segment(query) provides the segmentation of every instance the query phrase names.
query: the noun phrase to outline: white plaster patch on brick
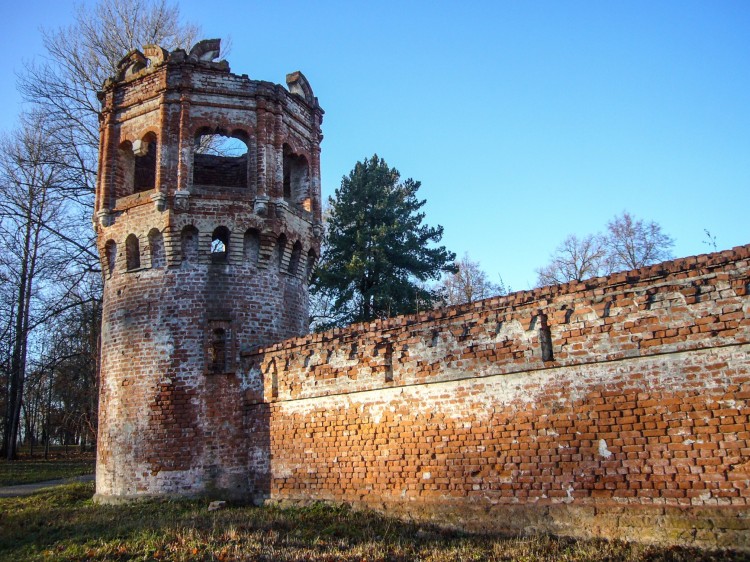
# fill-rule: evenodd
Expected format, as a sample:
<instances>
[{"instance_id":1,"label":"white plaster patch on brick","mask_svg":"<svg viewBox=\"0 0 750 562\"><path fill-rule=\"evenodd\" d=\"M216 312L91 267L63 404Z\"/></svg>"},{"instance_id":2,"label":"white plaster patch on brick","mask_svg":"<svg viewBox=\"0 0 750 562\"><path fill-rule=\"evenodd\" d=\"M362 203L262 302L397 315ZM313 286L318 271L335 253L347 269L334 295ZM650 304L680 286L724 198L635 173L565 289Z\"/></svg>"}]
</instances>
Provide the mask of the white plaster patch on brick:
<instances>
[{"instance_id":1,"label":"white plaster patch on brick","mask_svg":"<svg viewBox=\"0 0 750 562\"><path fill-rule=\"evenodd\" d=\"M422 479L427 480L428 480L432 477L431 472L423 472L422 477Z\"/></svg>"},{"instance_id":2,"label":"white plaster patch on brick","mask_svg":"<svg viewBox=\"0 0 750 562\"><path fill-rule=\"evenodd\" d=\"M248 465L252 471L263 472L269 470L271 463L267 452L260 448L250 448L248 455Z\"/></svg>"},{"instance_id":3,"label":"white plaster patch on brick","mask_svg":"<svg viewBox=\"0 0 750 562\"><path fill-rule=\"evenodd\" d=\"M518 320L514 319L504 323L494 338L491 338L496 342L511 340L517 340L529 337L521 324Z\"/></svg>"},{"instance_id":4,"label":"white plaster patch on brick","mask_svg":"<svg viewBox=\"0 0 750 562\"><path fill-rule=\"evenodd\" d=\"M607 459L612 457L614 454L610 452L607 446L605 439L600 439L599 442L598 447L598 451L599 455Z\"/></svg>"},{"instance_id":5,"label":"white plaster patch on brick","mask_svg":"<svg viewBox=\"0 0 750 562\"><path fill-rule=\"evenodd\" d=\"M349 359L349 350L340 348L335 351L332 355L328 363L331 367L336 368L345 368L354 366L358 364L358 359Z\"/></svg>"},{"instance_id":6,"label":"white plaster patch on brick","mask_svg":"<svg viewBox=\"0 0 750 562\"><path fill-rule=\"evenodd\" d=\"M154 333L153 342L154 348L157 354L160 355L162 360L169 360L172 356L174 352L174 344L171 332L168 330L159 330Z\"/></svg>"},{"instance_id":7,"label":"white plaster patch on brick","mask_svg":"<svg viewBox=\"0 0 750 562\"><path fill-rule=\"evenodd\" d=\"M251 390L260 393L263 391L262 374L259 366L255 366L246 372L241 369L237 369L237 375L240 380L239 388L243 391Z\"/></svg>"},{"instance_id":8,"label":"white plaster patch on brick","mask_svg":"<svg viewBox=\"0 0 750 562\"><path fill-rule=\"evenodd\" d=\"M386 405L398 401L408 401L413 413L432 412L437 407L435 396L454 395L463 389L469 394L453 406L440 400L440 413L454 419L461 419L467 410L475 411L480 418L492 415L488 405L495 404L506 406L512 404L519 408L533 408L543 398L547 401L550 387L564 388L568 395L567 402L583 401L592 386L609 386L631 379L633 372L642 376L636 388L676 387L685 383L679 371L663 368L660 358L640 357L618 366L614 375L611 370L600 368L597 364L549 369L542 371L524 372L460 380L452 380L425 385L368 390L351 394L304 398L291 402L279 402L284 411L309 413L321 409L333 409L345 403L355 404L366 412L374 411L375 420L381 420ZM707 362L726 360L730 369L746 360L741 353L716 350L699 350L676 354L672 361L684 361L686 365L702 365ZM700 381L703 391L721 390L721 379L705 378ZM750 346L741 346L749 350Z\"/></svg>"},{"instance_id":9,"label":"white plaster patch on brick","mask_svg":"<svg viewBox=\"0 0 750 562\"><path fill-rule=\"evenodd\" d=\"M385 404L380 405L370 405L367 410L371 421L376 424L379 424L386 409Z\"/></svg>"}]
</instances>

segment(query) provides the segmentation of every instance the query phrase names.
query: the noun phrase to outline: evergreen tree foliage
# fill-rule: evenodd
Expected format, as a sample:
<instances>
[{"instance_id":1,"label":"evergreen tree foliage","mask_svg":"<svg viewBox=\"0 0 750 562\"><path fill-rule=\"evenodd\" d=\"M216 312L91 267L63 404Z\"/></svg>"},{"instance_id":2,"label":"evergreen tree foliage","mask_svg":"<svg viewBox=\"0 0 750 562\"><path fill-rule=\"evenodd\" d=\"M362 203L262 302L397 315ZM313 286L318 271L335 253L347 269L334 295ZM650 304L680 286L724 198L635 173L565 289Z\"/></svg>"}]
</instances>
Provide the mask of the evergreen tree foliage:
<instances>
[{"instance_id":1,"label":"evergreen tree foliage","mask_svg":"<svg viewBox=\"0 0 750 562\"><path fill-rule=\"evenodd\" d=\"M416 198L421 183L410 178L401 182L398 170L389 167L383 159L374 155L356 164L349 175L344 177L333 198L329 199L330 215L327 224L327 239L312 290L316 295L332 295L330 313L326 321L319 322L315 328L324 328L414 312L431 306L436 296L424 286L427 280L438 278L442 272L454 272L455 254L436 244L442 239L443 226L431 227L422 223L426 215L421 210L426 201Z\"/></svg>"}]
</instances>

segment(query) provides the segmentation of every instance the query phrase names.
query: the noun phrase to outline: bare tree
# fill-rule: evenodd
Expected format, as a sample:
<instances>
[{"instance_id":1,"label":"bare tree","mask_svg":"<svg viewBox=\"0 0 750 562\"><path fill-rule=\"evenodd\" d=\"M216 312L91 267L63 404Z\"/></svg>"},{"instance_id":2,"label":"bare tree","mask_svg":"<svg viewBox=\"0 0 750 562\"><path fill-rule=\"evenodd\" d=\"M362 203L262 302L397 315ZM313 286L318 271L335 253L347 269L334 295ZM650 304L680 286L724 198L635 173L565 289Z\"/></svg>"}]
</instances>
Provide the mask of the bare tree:
<instances>
[{"instance_id":1,"label":"bare tree","mask_svg":"<svg viewBox=\"0 0 750 562\"><path fill-rule=\"evenodd\" d=\"M670 250L673 245L673 239L662 231L661 226L652 221L648 223L634 217L626 211L608 222L606 234L595 234L579 238L575 235L569 235L556 249L552 255L548 264L536 270L538 277L537 286L563 283L575 280L580 280L625 269L636 269L672 258Z\"/></svg>"},{"instance_id":2,"label":"bare tree","mask_svg":"<svg viewBox=\"0 0 750 562\"><path fill-rule=\"evenodd\" d=\"M626 269L636 269L670 259L672 255L670 250L674 243L673 239L662 231L661 226L653 221L648 223L636 218L625 211L620 215L615 217L608 223L605 244L608 256L608 271L614 271Z\"/></svg>"},{"instance_id":3,"label":"bare tree","mask_svg":"<svg viewBox=\"0 0 750 562\"><path fill-rule=\"evenodd\" d=\"M89 344L78 353L76 366L55 372L62 389L71 389L71 380L65 380L66 373L77 377L91 389L95 384L100 291L92 276L98 276L99 262L90 225L97 172L100 106L97 94L106 79L116 74L118 62L129 52L156 43L167 49L188 48L197 38L198 28L180 23L178 6L163 0L101 0L92 8L78 6L72 26L42 32L46 55L41 62L31 62L19 77L19 90L34 110L36 121L27 123L14 141L2 144L0 167L3 171L2 248L0 255L0 319L3 385L0 401L4 407L3 446L7 458L13 458L18 439L24 381L31 333L63 314L81 309L70 318L85 320L83 329ZM90 402L76 416L91 427L95 424L95 394L78 392ZM56 282L44 288L45 268L56 273ZM37 364L59 363L59 358L49 357L43 361L37 356ZM33 306L35 297L49 301L46 307ZM55 256L60 258L55 267L46 266ZM48 251L51 243L59 250L58 254Z\"/></svg>"},{"instance_id":4,"label":"bare tree","mask_svg":"<svg viewBox=\"0 0 750 562\"><path fill-rule=\"evenodd\" d=\"M576 235L569 235L556 249L552 255L548 264L536 270L539 286L564 283L596 276L601 274L606 265L607 259L607 252L604 238L599 235L589 235L579 239Z\"/></svg>"},{"instance_id":5,"label":"bare tree","mask_svg":"<svg viewBox=\"0 0 750 562\"><path fill-rule=\"evenodd\" d=\"M498 284L492 282L488 279L487 275L481 268L479 262L471 260L468 253L454 263L458 269L455 273L446 275L438 285L437 290L442 304L449 306L453 305L469 303L499 295L507 294L507 290L502 281Z\"/></svg>"},{"instance_id":6,"label":"bare tree","mask_svg":"<svg viewBox=\"0 0 750 562\"><path fill-rule=\"evenodd\" d=\"M20 419L30 333L35 321L32 315L34 304L43 288L43 279L56 277L59 272L59 238L54 233L59 230L58 219L62 216L63 204L59 191L55 189L59 171L53 156L56 148L51 145L39 115L26 120L16 132L0 141L0 243L2 247L4 275L12 287L12 300L9 308L10 316L8 338L10 352L3 433L3 452L9 460L15 458Z\"/></svg>"}]
</instances>

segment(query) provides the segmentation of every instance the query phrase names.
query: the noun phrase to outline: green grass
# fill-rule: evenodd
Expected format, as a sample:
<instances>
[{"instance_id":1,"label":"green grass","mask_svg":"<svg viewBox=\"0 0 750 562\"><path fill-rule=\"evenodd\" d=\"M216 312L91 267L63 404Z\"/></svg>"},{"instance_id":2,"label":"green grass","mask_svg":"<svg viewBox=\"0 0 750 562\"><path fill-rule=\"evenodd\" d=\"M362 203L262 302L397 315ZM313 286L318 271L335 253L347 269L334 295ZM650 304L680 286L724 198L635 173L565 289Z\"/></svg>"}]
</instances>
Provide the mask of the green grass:
<instances>
[{"instance_id":1,"label":"green grass","mask_svg":"<svg viewBox=\"0 0 750 562\"><path fill-rule=\"evenodd\" d=\"M0 486L7 486L47 481L94 473L94 460L89 458L81 459L57 460L29 459L22 459L14 461L0 460Z\"/></svg>"},{"instance_id":2,"label":"green grass","mask_svg":"<svg viewBox=\"0 0 750 562\"><path fill-rule=\"evenodd\" d=\"M0 560L14 561L55 560L191 560L218 561L241 560L280 561L498 561L661 561L694 561L747 560L743 555L726 552L709 552L680 547L664 548L601 540L582 541L541 537L508 539L443 532L435 528L405 523L369 512L356 512L344 507L334 507L318 504L306 508L284 509L273 507L233 507L210 513L206 501L148 502L118 506L99 506L92 503L93 486L89 484L70 484L22 498L0 499Z\"/></svg>"}]
</instances>

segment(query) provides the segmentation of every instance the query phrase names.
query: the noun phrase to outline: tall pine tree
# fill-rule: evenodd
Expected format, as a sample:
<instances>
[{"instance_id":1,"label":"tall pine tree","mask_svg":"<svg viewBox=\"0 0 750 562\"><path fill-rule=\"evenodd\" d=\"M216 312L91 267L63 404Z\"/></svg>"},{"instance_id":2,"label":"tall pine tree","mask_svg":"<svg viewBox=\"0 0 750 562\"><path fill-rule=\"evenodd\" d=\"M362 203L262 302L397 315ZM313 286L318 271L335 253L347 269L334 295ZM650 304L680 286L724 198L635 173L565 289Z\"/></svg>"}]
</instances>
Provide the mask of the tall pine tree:
<instances>
[{"instance_id":1,"label":"tall pine tree","mask_svg":"<svg viewBox=\"0 0 750 562\"><path fill-rule=\"evenodd\" d=\"M416 196L421 183L410 178L401 182L398 170L389 167L383 159L374 154L370 159L357 163L349 175L344 177L333 198L329 199L330 211L326 244L312 289L318 295L332 295L331 308L327 322L318 322L318 327L334 326L415 312L432 304L434 295L424 287L425 280L438 278L442 272L454 271L455 254L436 244L442 239L443 228L423 225L425 214L419 210L426 204Z\"/></svg>"}]
</instances>

